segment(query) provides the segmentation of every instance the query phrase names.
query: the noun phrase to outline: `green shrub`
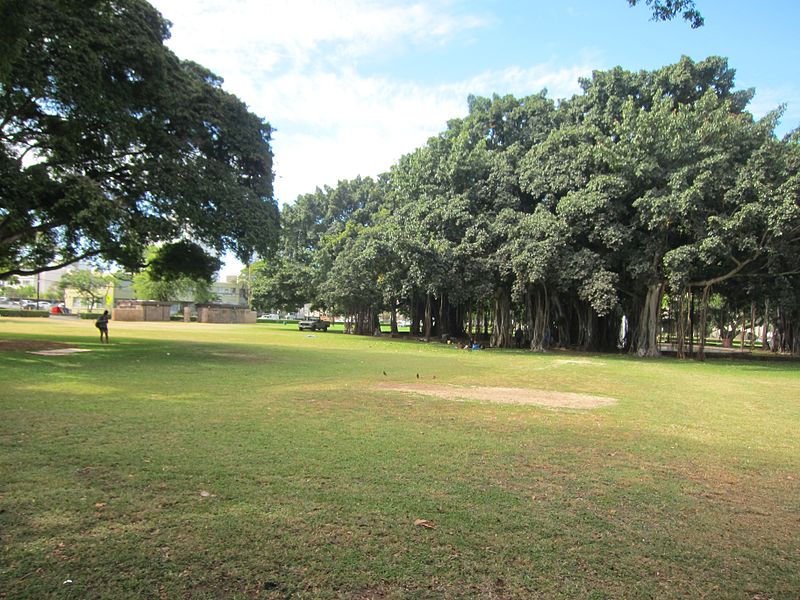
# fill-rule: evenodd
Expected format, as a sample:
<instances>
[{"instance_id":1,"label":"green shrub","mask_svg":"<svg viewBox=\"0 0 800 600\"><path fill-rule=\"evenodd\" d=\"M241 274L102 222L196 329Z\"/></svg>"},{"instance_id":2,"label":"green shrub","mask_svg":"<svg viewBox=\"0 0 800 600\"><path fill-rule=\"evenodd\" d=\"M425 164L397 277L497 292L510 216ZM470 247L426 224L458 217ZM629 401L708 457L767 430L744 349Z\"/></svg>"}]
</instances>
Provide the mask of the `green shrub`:
<instances>
[{"instance_id":1,"label":"green shrub","mask_svg":"<svg viewBox=\"0 0 800 600\"><path fill-rule=\"evenodd\" d=\"M80 313L79 316L82 319L91 320L95 320L99 318L104 313L98 312L96 313Z\"/></svg>"},{"instance_id":2,"label":"green shrub","mask_svg":"<svg viewBox=\"0 0 800 600\"><path fill-rule=\"evenodd\" d=\"M46 310L34 310L12 309L0 309L0 316L11 317L49 317L50 313Z\"/></svg>"}]
</instances>

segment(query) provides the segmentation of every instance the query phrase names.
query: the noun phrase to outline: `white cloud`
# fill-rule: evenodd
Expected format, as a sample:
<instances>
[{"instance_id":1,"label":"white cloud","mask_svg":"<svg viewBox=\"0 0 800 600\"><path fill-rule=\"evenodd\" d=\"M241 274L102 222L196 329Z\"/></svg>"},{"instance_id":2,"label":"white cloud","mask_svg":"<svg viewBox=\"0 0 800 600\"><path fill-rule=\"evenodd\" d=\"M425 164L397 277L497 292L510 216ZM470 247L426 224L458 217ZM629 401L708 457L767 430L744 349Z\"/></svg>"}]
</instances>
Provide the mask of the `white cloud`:
<instances>
[{"instance_id":1,"label":"white cloud","mask_svg":"<svg viewBox=\"0 0 800 600\"><path fill-rule=\"evenodd\" d=\"M179 56L197 61L225 78L225 88L243 99L254 112L265 117L276 129L272 146L276 156L276 197L283 202L292 202L297 195L357 174L374 175L387 169L403 154L411 151L444 128L448 119L465 114L467 94L513 93L519 95L547 88L553 98L577 92L577 76L590 72L589 68L556 69L545 65L529 68L512 67L500 72L486 72L468 80L429 85L359 74L358 58L382 52L393 54L444 43L488 23L488 17L458 12L458 4L448 0L413 2L361 0L264 1L260 0L156 0L155 4L173 23L171 46Z\"/></svg>"},{"instance_id":2,"label":"white cloud","mask_svg":"<svg viewBox=\"0 0 800 600\"><path fill-rule=\"evenodd\" d=\"M298 69L324 57L334 61L374 53L383 48L397 49L400 43L442 43L463 31L484 26L486 19L472 14L463 15L453 11L451 2L440 0L413 3L360 0L271 0L157 0L153 3L173 22L171 47L181 56L190 56L209 67L227 71L226 67L251 63L256 59L262 68L269 70L290 65Z\"/></svg>"},{"instance_id":3,"label":"white cloud","mask_svg":"<svg viewBox=\"0 0 800 600\"><path fill-rule=\"evenodd\" d=\"M259 0L151 0L173 24L170 46L180 57L198 62L225 78L224 88L242 98L253 112L266 118L274 128L275 194L280 203L291 202L300 194L359 175L374 176L389 169L403 154L411 152L446 127L447 120L467 114L467 95L513 94L520 97L547 88L550 98L568 97L579 91L578 77L591 74L590 61L564 69L551 64L508 67L499 71L488 70L464 80L452 80L426 84L393 78L389 73L366 75L358 68L364 60L380 63L380 56L424 60L425 52L463 38L491 21L485 15L460 13L458 3L450 0L419 2L352 0L325 1ZM234 272L239 266L234 262L224 270Z\"/></svg>"},{"instance_id":4,"label":"white cloud","mask_svg":"<svg viewBox=\"0 0 800 600\"><path fill-rule=\"evenodd\" d=\"M578 77L589 72L588 66L559 70L539 66L530 69L514 68L494 73L485 73L466 81L430 86L378 78L363 77L354 72L293 74L263 85L263 90L255 89L256 111L269 115L277 127L273 143L276 156L276 197L283 202L292 202L299 193L312 192L316 187L361 175L373 176L385 171L402 155L424 144L429 137L443 130L448 119L464 116L467 110L466 99L469 94L483 95L512 93L519 96L537 92L546 86L554 99L579 92Z\"/></svg>"},{"instance_id":5,"label":"white cloud","mask_svg":"<svg viewBox=\"0 0 800 600\"><path fill-rule=\"evenodd\" d=\"M778 88L757 88L755 96L748 108L756 118L761 118L771 111L778 109L781 105L785 105L785 110L778 129L778 134L782 135L800 126L800 91L792 86L783 86Z\"/></svg>"}]
</instances>

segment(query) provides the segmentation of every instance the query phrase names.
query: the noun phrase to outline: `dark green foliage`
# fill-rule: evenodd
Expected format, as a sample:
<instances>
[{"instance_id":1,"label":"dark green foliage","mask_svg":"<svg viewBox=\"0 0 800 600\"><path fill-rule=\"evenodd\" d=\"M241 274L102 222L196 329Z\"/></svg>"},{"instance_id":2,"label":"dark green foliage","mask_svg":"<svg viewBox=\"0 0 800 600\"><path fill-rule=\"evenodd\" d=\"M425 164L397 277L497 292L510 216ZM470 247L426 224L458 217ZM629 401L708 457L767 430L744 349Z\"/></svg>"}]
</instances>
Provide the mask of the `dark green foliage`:
<instances>
[{"instance_id":1,"label":"dark green foliage","mask_svg":"<svg viewBox=\"0 0 800 600\"><path fill-rule=\"evenodd\" d=\"M200 248L194 244L184 241L159 247L150 247L147 251L147 266L136 274L126 276L132 278L134 294L140 299L168 302L188 300L200 303L215 301L215 297L211 288L214 273L219 269L219 260L209 256Z\"/></svg>"},{"instance_id":2,"label":"dark green foliage","mask_svg":"<svg viewBox=\"0 0 800 600\"><path fill-rule=\"evenodd\" d=\"M11 317L49 317L49 312L44 310L32 310L10 309L0 309L0 316Z\"/></svg>"},{"instance_id":3,"label":"dark green foliage","mask_svg":"<svg viewBox=\"0 0 800 600\"><path fill-rule=\"evenodd\" d=\"M312 267L283 256L279 256L268 261L259 261L253 264L245 273L249 273L251 284L253 308L261 312L266 312L272 310L281 310L287 312L292 312L311 298L313 293L311 283L313 276Z\"/></svg>"},{"instance_id":4,"label":"dark green foliage","mask_svg":"<svg viewBox=\"0 0 800 600\"><path fill-rule=\"evenodd\" d=\"M376 182L360 179L304 196L283 211L286 256L310 269L306 299L353 318L356 332L373 333L373 314L399 311L411 318L411 333L429 336L489 334L491 346L511 347L513 329L521 324L532 349L544 349L551 345L627 351L650 357L659 353L663 299L697 299L696 332L709 332L701 318L711 287L724 293L739 315L768 299L779 308L785 349L800 349L797 321L800 226L798 134L779 140L773 134L780 111L757 121L745 110L754 90L735 90L734 72L723 58L711 57L698 63L684 56L678 63L653 71L630 72L618 67L582 81L583 93L555 105L544 96L469 98L469 116L449 121L446 130L403 158ZM674 323L688 321L688 300L681 303Z\"/></svg>"},{"instance_id":5,"label":"dark green foliage","mask_svg":"<svg viewBox=\"0 0 800 600\"><path fill-rule=\"evenodd\" d=\"M645 4L651 8L652 12L652 19L663 21L670 20L679 15L685 20L690 23L692 28L698 28L704 25L704 20L702 16L696 8L694 0L645 0ZM639 3L639 0L628 0L629 6L634 6Z\"/></svg>"},{"instance_id":6,"label":"dark green foliage","mask_svg":"<svg viewBox=\"0 0 800 600\"><path fill-rule=\"evenodd\" d=\"M218 258L208 255L199 245L183 240L175 243L162 245L156 249L154 255L150 260L148 266L151 278L156 281L167 280L184 276L194 279L200 279L210 282L221 267L221 262Z\"/></svg>"},{"instance_id":7,"label":"dark green foliage","mask_svg":"<svg viewBox=\"0 0 800 600\"><path fill-rule=\"evenodd\" d=\"M163 43L169 34L168 23L145 0L99 0L88 2L2 0L3 30L0 69L0 178L0 276L34 273L96 255L131 269L141 268L144 249L153 242L191 237L216 252L229 251L245 261L255 252L267 256L276 244L278 212L272 194L271 126L249 112L239 99L221 90L221 79L197 64L180 61Z\"/></svg>"}]
</instances>

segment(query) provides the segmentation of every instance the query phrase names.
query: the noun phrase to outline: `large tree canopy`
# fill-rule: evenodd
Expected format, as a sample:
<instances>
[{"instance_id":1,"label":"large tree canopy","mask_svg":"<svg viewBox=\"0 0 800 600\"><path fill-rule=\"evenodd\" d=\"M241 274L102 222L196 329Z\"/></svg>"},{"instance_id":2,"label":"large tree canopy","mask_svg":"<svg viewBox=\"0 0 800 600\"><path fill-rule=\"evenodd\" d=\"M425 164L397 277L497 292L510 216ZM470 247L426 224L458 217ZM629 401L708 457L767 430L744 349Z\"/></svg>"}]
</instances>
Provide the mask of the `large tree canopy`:
<instances>
[{"instance_id":1,"label":"large tree canopy","mask_svg":"<svg viewBox=\"0 0 800 600\"><path fill-rule=\"evenodd\" d=\"M303 276L305 300L349 317L355 333L372 333L380 311L409 315L413 334L431 336L484 334L492 346L510 347L515 326L522 325L532 350L554 346L626 351L648 356L658 355L666 306L672 334L683 340L687 323L705 334L707 307L720 330L743 330L740 317L746 312L752 331L756 301L764 308L763 325L772 324L783 347L800 353L800 209L797 132L780 141L774 134L780 110L757 121L746 109L753 90L735 90L733 70L722 57L711 57L698 63L688 58L654 71L600 70L581 83L584 92L556 105L542 93L527 97L469 98L469 115L447 122L447 129L407 155L377 181L356 179L302 197L282 212L286 256L309 267Z\"/></svg>"},{"instance_id":2,"label":"large tree canopy","mask_svg":"<svg viewBox=\"0 0 800 600\"><path fill-rule=\"evenodd\" d=\"M220 79L196 63L180 61L163 43L169 34L169 23L145 0L0 0L2 38L0 60L0 277L40 272L96 255L133 270L142 266L144 249L153 242L191 239L216 252L230 251L245 262L255 253L266 255L276 246L279 216L272 192L271 126L250 112L238 98L222 90Z\"/></svg>"}]
</instances>

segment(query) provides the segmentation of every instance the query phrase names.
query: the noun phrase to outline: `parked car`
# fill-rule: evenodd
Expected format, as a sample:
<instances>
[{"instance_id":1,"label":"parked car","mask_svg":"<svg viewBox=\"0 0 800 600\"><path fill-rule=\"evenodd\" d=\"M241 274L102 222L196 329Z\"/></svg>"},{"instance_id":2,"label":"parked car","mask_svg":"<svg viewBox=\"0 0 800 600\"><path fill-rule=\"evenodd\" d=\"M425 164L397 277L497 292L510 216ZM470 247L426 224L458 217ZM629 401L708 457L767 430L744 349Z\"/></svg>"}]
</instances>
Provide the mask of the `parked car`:
<instances>
[{"instance_id":1,"label":"parked car","mask_svg":"<svg viewBox=\"0 0 800 600\"><path fill-rule=\"evenodd\" d=\"M275 321L280 320L279 314L271 313L269 314L263 314L257 317L258 322L259 321Z\"/></svg>"},{"instance_id":2,"label":"parked car","mask_svg":"<svg viewBox=\"0 0 800 600\"><path fill-rule=\"evenodd\" d=\"M308 319L299 321L298 325L300 330L323 331L327 331L327 330L331 323L328 321L317 318Z\"/></svg>"}]
</instances>

